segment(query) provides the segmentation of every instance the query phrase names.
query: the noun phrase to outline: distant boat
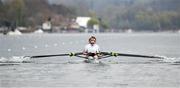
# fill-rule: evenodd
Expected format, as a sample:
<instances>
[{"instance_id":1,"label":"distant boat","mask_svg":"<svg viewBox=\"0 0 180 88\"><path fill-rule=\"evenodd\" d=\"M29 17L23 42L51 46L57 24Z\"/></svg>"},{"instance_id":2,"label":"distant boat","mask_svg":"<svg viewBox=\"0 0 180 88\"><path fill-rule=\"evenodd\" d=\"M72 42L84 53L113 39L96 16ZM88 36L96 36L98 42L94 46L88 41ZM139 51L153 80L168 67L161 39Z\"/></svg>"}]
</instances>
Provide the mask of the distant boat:
<instances>
[{"instance_id":1,"label":"distant boat","mask_svg":"<svg viewBox=\"0 0 180 88\"><path fill-rule=\"evenodd\" d=\"M34 33L37 34L43 34L45 32L41 29L36 30Z\"/></svg>"},{"instance_id":2,"label":"distant boat","mask_svg":"<svg viewBox=\"0 0 180 88\"><path fill-rule=\"evenodd\" d=\"M128 29L124 31L127 33L132 33L133 32L132 29Z\"/></svg>"},{"instance_id":3,"label":"distant boat","mask_svg":"<svg viewBox=\"0 0 180 88\"><path fill-rule=\"evenodd\" d=\"M178 33L180 33L180 30L178 30Z\"/></svg>"},{"instance_id":4,"label":"distant boat","mask_svg":"<svg viewBox=\"0 0 180 88\"><path fill-rule=\"evenodd\" d=\"M22 33L17 29L14 30L16 31L11 31L6 34L8 35L22 35Z\"/></svg>"}]
</instances>

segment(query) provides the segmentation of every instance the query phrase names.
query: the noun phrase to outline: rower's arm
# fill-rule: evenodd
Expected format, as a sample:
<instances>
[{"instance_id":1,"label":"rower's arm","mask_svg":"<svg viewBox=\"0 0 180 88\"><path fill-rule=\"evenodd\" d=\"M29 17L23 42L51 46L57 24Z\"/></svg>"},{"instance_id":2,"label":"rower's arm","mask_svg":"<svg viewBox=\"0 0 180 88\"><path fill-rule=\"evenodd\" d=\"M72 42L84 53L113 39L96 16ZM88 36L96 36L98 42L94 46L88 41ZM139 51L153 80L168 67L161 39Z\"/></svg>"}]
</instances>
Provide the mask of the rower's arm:
<instances>
[{"instance_id":1,"label":"rower's arm","mask_svg":"<svg viewBox=\"0 0 180 88\"><path fill-rule=\"evenodd\" d=\"M88 47L87 45L84 47L83 54L86 55L88 54Z\"/></svg>"},{"instance_id":2,"label":"rower's arm","mask_svg":"<svg viewBox=\"0 0 180 88\"><path fill-rule=\"evenodd\" d=\"M88 52L84 50L83 53L83 55L87 55L88 53Z\"/></svg>"}]
</instances>

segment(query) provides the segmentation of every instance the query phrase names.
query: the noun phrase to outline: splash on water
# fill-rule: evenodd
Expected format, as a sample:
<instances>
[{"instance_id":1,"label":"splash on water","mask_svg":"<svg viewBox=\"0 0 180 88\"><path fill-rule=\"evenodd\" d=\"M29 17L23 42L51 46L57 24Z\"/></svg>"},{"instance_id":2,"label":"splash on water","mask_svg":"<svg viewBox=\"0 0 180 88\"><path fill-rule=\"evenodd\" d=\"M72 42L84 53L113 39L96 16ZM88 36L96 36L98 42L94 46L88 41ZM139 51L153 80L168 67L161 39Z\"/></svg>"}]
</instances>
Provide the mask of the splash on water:
<instances>
[{"instance_id":1,"label":"splash on water","mask_svg":"<svg viewBox=\"0 0 180 88\"><path fill-rule=\"evenodd\" d=\"M0 58L0 63L3 63L8 62L8 59L3 57Z\"/></svg>"},{"instance_id":2,"label":"splash on water","mask_svg":"<svg viewBox=\"0 0 180 88\"><path fill-rule=\"evenodd\" d=\"M163 59L160 60L165 63L180 63L180 58L171 57L163 56L159 56Z\"/></svg>"},{"instance_id":3,"label":"splash on water","mask_svg":"<svg viewBox=\"0 0 180 88\"><path fill-rule=\"evenodd\" d=\"M0 63L30 63L31 62L31 58L30 57L18 56L12 56L14 57L7 58L1 57L0 59Z\"/></svg>"}]
</instances>

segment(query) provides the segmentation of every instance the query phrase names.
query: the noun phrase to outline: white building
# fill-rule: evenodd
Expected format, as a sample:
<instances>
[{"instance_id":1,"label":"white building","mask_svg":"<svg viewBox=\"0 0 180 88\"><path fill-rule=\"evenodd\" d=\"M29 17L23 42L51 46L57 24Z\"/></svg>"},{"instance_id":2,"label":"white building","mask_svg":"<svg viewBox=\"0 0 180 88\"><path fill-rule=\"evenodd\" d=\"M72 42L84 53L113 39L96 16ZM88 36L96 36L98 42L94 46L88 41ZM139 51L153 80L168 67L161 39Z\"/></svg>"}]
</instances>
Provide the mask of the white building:
<instances>
[{"instance_id":1,"label":"white building","mask_svg":"<svg viewBox=\"0 0 180 88\"><path fill-rule=\"evenodd\" d=\"M88 21L92 18L90 17L77 17L76 20L76 24L77 22L79 26L87 28L88 26Z\"/></svg>"},{"instance_id":2,"label":"white building","mask_svg":"<svg viewBox=\"0 0 180 88\"><path fill-rule=\"evenodd\" d=\"M42 24L42 29L45 31L51 31L52 29L52 25L50 21L47 21Z\"/></svg>"},{"instance_id":3,"label":"white building","mask_svg":"<svg viewBox=\"0 0 180 88\"><path fill-rule=\"evenodd\" d=\"M92 32L97 33L99 32L99 25L94 25L92 30L88 30L88 21L91 20L91 17L77 17L76 20L76 24L77 22L79 26L85 28L85 32L92 31Z\"/></svg>"}]
</instances>

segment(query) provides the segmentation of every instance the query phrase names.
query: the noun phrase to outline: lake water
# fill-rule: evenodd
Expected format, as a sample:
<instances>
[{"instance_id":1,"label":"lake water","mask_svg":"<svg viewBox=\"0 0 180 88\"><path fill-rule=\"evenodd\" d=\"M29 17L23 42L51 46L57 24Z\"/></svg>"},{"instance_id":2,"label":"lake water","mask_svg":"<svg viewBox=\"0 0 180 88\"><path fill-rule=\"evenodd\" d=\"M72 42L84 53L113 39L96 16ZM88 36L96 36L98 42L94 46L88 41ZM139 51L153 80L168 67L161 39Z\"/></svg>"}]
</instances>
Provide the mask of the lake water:
<instances>
[{"instance_id":1,"label":"lake water","mask_svg":"<svg viewBox=\"0 0 180 88\"><path fill-rule=\"evenodd\" d=\"M29 34L17 36L6 36L0 35L0 87L60 87L173 87L180 88L180 34L172 33L134 33L130 34L126 34L37 34ZM102 64L97 64L83 63L83 59L75 57L59 57L37 58L36 59L30 58L23 58L23 56L43 55L50 54L54 54L76 52L81 52L87 43L88 39L91 35L95 35L97 38L97 42L101 48L101 51L125 53L145 55L160 56L166 57L164 59L148 58L126 57L112 57L104 59L101 59Z\"/></svg>"}]
</instances>

